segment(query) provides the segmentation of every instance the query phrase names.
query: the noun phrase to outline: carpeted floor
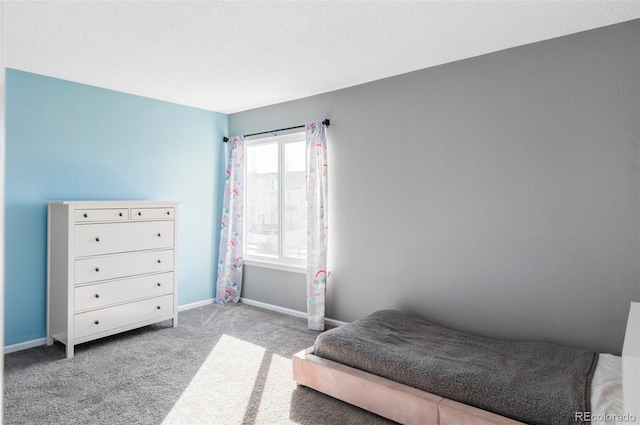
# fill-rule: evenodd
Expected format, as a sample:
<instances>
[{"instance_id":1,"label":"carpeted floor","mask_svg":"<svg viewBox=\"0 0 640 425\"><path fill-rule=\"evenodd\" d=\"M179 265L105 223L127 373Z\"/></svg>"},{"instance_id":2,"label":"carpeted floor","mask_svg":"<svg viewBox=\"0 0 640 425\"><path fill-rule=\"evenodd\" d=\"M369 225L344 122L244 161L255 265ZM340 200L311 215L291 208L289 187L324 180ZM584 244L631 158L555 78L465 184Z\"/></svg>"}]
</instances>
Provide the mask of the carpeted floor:
<instances>
[{"instance_id":1,"label":"carpeted floor","mask_svg":"<svg viewBox=\"0 0 640 425\"><path fill-rule=\"evenodd\" d=\"M4 424L181 424L188 425L211 424L292 424L317 425L394 424L392 422L307 388L296 385L291 376L291 355L312 345L317 333L308 331L304 320L241 304L221 306L213 304L179 313L179 328L172 328L169 321L77 346L74 359L65 359L63 344L44 346L5 355Z\"/></svg>"}]
</instances>

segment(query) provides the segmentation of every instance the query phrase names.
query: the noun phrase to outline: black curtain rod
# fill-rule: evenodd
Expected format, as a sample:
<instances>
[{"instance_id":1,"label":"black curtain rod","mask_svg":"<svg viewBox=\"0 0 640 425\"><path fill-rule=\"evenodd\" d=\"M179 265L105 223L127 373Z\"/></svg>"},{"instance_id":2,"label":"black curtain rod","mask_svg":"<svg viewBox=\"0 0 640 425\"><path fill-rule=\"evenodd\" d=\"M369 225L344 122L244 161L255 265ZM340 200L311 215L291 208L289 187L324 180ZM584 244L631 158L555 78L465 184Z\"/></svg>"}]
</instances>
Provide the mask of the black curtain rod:
<instances>
[{"instance_id":1,"label":"black curtain rod","mask_svg":"<svg viewBox=\"0 0 640 425\"><path fill-rule=\"evenodd\" d=\"M257 135L266 134L282 131L300 128L304 128L306 126L304 125L299 125L297 126L296 126L267 131L243 135L243 137L248 137ZM322 121L322 124L328 127L330 126L330 119L326 119ZM229 137L223 137L223 142L226 142L225 143L229 141Z\"/></svg>"}]
</instances>

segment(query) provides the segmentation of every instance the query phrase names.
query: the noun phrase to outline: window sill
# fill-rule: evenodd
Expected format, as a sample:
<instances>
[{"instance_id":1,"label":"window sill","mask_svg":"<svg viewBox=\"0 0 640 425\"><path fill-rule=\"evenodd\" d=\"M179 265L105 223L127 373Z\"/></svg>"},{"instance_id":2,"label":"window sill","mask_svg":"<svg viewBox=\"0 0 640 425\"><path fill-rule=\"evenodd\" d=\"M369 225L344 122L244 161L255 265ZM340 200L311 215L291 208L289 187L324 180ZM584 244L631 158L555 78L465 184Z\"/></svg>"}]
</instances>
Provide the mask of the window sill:
<instances>
[{"instance_id":1,"label":"window sill","mask_svg":"<svg viewBox=\"0 0 640 425\"><path fill-rule=\"evenodd\" d=\"M266 268L283 271L302 274L306 274L307 270L305 266L302 266L261 260L251 259L243 259L243 265Z\"/></svg>"}]
</instances>

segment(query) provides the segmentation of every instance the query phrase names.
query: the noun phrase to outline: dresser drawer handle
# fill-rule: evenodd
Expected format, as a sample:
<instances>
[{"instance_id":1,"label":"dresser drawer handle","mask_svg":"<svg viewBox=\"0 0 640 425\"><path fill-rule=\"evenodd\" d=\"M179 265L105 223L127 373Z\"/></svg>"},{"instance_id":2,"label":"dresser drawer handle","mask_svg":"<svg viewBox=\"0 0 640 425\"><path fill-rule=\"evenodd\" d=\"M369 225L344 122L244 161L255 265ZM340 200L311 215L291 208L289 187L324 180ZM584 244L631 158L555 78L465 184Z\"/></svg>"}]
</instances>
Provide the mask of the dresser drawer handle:
<instances>
[{"instance_id":1,"label":"dresser drawer handle","mask_svg":"<svg viewBox=\"0 0 640 425\"><path fill-rule=\"evenodd\" d=\"M161 262L160 258L159 260L158 258L157 263L160 264Z\"/></svg>"},{"instance_id":2,"label":"dresser drawer handle","mask_svg":"<svg viewBox=\"0 0 640 425\"><path fill-rule=\"evenodd\" d=\"M95 269L95 272L99 272L100 270L97 266Z\"/></svg>"},{"instance_id":3,"label":"dresser drawer handle","mask_svg":"<svg viewBox=\"0 0 640 425\"><path fill-rule=\"evenodd\" d=\"M158 233L157 236L160 237L161 237L161 233Z\"/></svg>"},{"instance_id":4,"label":"dresser drawer handle","mask_svg":"<svg viewBox=\"0 0 640 425\"><path fill-rule=\"evenodd\" d=\"M160 281L159 283L158 281L157 286L160 287L161 285Z\"/></svg>"},{"instance_id":5,"label":"dresser drawer handle","mask_svg":"<svg viewBox=\"0 0 640 425\"><path fill-rule=\"evenodd\" d=\"M95 325L99 325L100 322L97 320L95 320L94 323Z\"/></svg>"},{"instance_id":6,"label":"dresser drawer handle","mask_svg":"<svg viewBox=\"0 0 640 425\"><path fill-rule=\"evenodd\" d=\"M100 238L98 237L96 237L95 240L96 242L100 242Z\"/></svg>"},{"instance_id":7,"label":"dresser drawer handle","mask_svg":"<svg viewBox=\"0 0 640 425\"><path fill-rule=\"evenodd\" d=\"M100 295L99 294L95 294L95 298L100 298Z\"/></svg>"},{"instance_id":8,"label":"dresser drawer handle","mask_svg":"<svg viewBox=\"0 0 640 425\"><path fill-rule=\"evenodd\" d=\"M87 212L86 214L85 212L83 215L84 218L87 218L88 216Z\"/></svg>"},{"instance_id":9,"label":"dresser drawer handle","mask_svg":"<svg viewBox=\"0 0 640 425\"><path fill-rule=\"evenodd\" d=\"M138 212L138 216L141 216L143 214L140 212Z\"/></svg>"},{"instance_id":10,"label":"dresser drawer handle","mask_svg":"<svg viewBox=\"0 0 640 425\"><path fill-rule=\"evenodd\" d=\"M123 213L121 212L119 212L119 216L122 217L123 215Z\"/></svg>"},{"instance_id":11,"label":"dresser drawer handle","mask_svg":"<svg viewBox=\"0 0 640 425\"><path fill-rule=\"evenodd\" d=\"M169 215L171 214L170 211L167 211L166 214Z\"/></svg>"},{"instance_id":12,"label":"dresser drawer handle","mask_svg":"<svg viewBox=\"0 0 640 425\"><path fill-rule=\"evenodd\" d=\"M160 310L161 308L161 306L157 306L157 309Z\"/></svg>"}]
</instances>

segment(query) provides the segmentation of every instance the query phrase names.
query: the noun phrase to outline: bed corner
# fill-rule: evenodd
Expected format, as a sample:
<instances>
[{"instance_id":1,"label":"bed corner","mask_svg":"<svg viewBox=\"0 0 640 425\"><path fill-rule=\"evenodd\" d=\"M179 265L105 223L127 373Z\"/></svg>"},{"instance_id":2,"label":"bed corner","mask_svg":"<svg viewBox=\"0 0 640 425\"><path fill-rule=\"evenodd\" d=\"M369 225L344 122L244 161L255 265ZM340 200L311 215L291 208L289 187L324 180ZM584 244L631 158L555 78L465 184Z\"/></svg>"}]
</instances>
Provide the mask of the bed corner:
<instances>
[{"instance_id":1,"label":"bed corner","mask_svg":"<svg viewBox=\"0 0 640 425\"><path fill-rule=\"evenodd\" d=\"M293 355L293 371L294 379L297 383L384 417L406 425L439 425L439 420L438 406L442 398L374 375L369 373L318 357L313 354L313 346Z\"/></svg>"}]
</instances>

